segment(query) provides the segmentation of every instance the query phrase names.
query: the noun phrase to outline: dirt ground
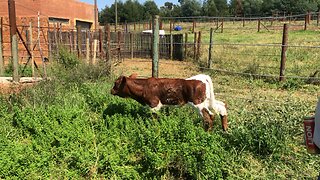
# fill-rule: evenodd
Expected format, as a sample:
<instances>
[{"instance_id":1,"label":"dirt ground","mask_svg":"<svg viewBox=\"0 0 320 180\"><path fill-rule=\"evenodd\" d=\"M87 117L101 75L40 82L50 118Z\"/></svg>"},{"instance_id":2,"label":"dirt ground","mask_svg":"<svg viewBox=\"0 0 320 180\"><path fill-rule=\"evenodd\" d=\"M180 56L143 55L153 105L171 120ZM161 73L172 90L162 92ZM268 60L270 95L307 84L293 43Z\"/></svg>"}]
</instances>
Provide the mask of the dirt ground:
<instances>
[{"instance_id":1,"label":"dirt ground","mask_svg":"<svg viewBox=\"0 0 320 180\"><path fill-rule=\"evenodd\" d=\"M12 82L12 78L10 77L0 77L0 94L12 94L20 92L22 90L27 87L31 86L35 83L42 80L41 78L34 79L30 77L24 77L20 78L20 82L18 83L16 83Z\"/></svg>"},{"instance_id":2,"label":"dirt ground","mask_svg":"<svg viewBox=\"0 0 320 180\"><path fill-rule=\"evenodd\" d=\"M194 64L190 62L179 61L165 60L160 60L159 63L159 77L178 78L185 78L198 74L198 70ZM151 60L144 59L140 59L134 58L136 59L127 59L120 63L114 66L114 67L113 71L116 76L123 75L129 76L133 73L137 73L140 77L151 77L152 75L152 64Z\"/></svg>"}]
</instances>

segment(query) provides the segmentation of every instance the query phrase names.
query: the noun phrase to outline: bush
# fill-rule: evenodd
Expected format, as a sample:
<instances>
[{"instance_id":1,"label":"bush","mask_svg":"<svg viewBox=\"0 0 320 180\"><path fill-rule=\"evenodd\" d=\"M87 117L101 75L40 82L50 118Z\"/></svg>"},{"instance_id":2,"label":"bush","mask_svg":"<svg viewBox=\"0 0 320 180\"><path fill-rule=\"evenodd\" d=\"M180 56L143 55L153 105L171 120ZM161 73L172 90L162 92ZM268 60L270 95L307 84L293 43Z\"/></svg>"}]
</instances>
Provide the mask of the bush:
<instances>
[{"instance_id":1,"label":"bush","mask_svg":"<svg viewBox=\"0 0 320 180\"><path fill-rule=\"evenodd\" d=\"M76 55L70 52L65 48L59 48L58 54L57 54L55 59L56 59L59 64L63 65L66 69L70 69L75 68L78 64L79 66L80 62Z\"/></svg>"},{"instance_id":2,"label":"bush","mask_svg":"<svg viewBox=\"0 0 320 180\"><path fill-rule=\"evenodd\" d=\"M24 66L26 65L19 64L19 69L18 74L19 72L19 76L24 77L32 77L32 69L30 63L31 65L31 61L30 60L29 65ZM9 64L5 67L5 76L12 76L13 74L13 64L12 59L10 62L9 60Z\"/></svg>"}]
</instances>

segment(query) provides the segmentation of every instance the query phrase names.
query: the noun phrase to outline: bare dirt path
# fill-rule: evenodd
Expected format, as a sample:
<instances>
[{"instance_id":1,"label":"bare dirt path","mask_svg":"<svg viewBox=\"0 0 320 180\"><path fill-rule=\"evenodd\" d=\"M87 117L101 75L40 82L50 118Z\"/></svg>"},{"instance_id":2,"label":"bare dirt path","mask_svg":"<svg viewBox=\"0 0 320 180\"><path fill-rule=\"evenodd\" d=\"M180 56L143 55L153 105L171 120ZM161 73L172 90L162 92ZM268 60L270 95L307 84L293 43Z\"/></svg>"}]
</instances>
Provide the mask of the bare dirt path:
<instances>
[{"instance_id":1,"label":"bare dirt path","mask_svg":"<svg viewBox=\"0 0 320 180\"><path fill-rule=\"evenodd\" d=\"M23 89L27 87L31 86L35 83L42 80L42 78L40 78L24 77L20 78L20 82L18 83L16 83L12 82L12 77L0 77L0 94L8 94L17 93L21 91Z\"/></svg>"},{"instance_id":2,"label":"bare dirt path","mask_svg":"<svg viewBox=\"0 0 320 180\"><path fill-rule=\"evenodd\" d=\"M178 61L164 60L160 60L159 63L159 77L178 78L186 78L195 75L199 73L197 66L190 62ZM141 77L151 77L152 75L152 64L151 60L141 59L127 59L123 61L123 62L116 65L113 70L115 75L117 76L121 75L125 75L127 76L132 74L133 73L137 73Z\"/></svg>"}]
</instances>

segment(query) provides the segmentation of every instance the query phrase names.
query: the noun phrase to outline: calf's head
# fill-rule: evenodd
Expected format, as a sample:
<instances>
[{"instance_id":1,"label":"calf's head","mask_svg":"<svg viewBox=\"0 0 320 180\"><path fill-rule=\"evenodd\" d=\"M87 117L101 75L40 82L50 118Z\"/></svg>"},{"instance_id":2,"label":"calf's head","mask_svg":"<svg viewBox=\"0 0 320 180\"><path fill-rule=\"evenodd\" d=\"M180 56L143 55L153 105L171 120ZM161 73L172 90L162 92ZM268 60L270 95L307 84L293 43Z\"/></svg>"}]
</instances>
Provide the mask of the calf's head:
<instances>
[{"instance_id":1,"label":"calf's head","mask_svg":"<svg viewBox=\"0 0 320 180\"><path fill-rule=\"evenodd\" d=\"M114 85L112 89L111 88L111 93L112 95L116 95L122 97L126 97L125 87L126 85L126 77L124 76L120 76L114 83Z\"/></svg>"}]
</instances>

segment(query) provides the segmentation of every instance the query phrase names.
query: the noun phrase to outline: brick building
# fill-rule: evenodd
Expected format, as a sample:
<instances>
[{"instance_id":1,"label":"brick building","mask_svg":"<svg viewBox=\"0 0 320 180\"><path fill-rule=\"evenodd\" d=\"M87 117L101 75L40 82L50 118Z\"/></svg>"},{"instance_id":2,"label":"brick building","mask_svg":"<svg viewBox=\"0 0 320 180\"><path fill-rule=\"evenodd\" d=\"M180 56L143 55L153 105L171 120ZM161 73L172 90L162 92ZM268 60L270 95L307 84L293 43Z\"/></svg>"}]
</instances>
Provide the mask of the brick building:
<instances>
[{"instance_id":1,"label":"brick building","mask_svg":"<svg viewBox=\"0 0 320 180\"><path fill-rule=\"evenodd\" d=\"M38 63L41 63L43 57L49 57L51 52L50 38L48 32L58 31L68 31L72 35L76 33L74 31L79 24L82 29L93 30L98 23L95 23L94 5L77 1L78 0L15 0L16 14L16 22L18 31L22 38L18 38L19 63L22 64L26 63L30 57L25 45L29 46L30 50L30 34L28 30L31 22L32 24L32 38L33 45L37 44L37 37L39 36L40 43L33 48L33 56ZM2 38L3 55L6 65L9 61L11 56L10 37L10 30L8 14L8 0L0 0L0 19L1 17L0 31ZM40 13L39 20L38 19L38 12ZM51 43L58 43L53 41L51 39ZM38 27L38 22L40 26Z\"/></svg>"},{"instance_id":2,"label":"brick building","mask_svg":"<svg viewBox=\"0 0 320 180\"><path fill-rule=\"evenodd\" d=\"M73 28L77 25L81 25L85 28L92 28L95 26L94 13L94 5L77 1L78 0L15 0L16 8L16 13L17 19L24 17L37 17L39 11L41 18L48 19L49 23L53 23L57 22L69 27ZM0 17L8 17L8 1L0 1Z\"/></svg>"}]
</instances>

